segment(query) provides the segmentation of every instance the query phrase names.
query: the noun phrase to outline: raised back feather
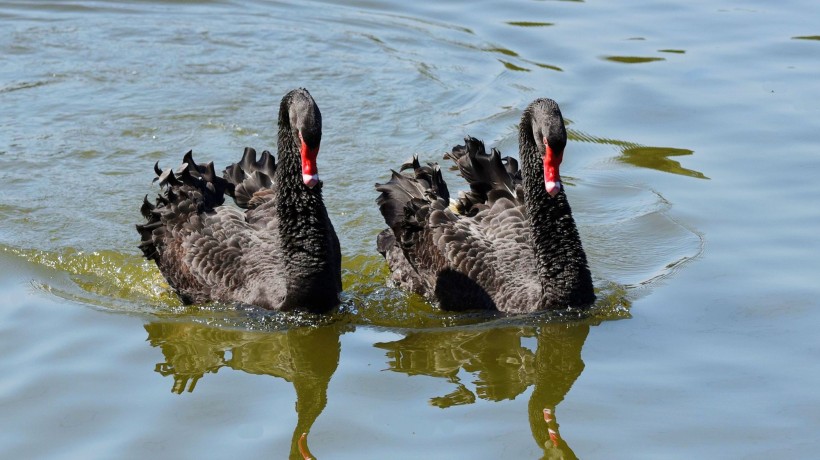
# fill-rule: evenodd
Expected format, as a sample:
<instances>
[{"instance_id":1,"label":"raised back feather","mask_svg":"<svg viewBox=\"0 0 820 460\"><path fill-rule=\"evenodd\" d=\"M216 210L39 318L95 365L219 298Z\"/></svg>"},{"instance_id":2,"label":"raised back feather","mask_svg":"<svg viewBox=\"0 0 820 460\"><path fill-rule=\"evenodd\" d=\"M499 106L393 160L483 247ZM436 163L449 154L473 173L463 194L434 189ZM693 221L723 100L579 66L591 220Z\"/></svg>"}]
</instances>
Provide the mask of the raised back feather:
<instances>
[{"instance_id":1,"label":"raised back feather","mask_svg":"<svg viewBox=\"0 0 820 460\"><path fill-rule=\"evenodd\" d=\"M441 205L446 207L449 203L449 192L438 165L434 163L424 166L420 165L416 155L411 160L403 164L400 171L413 169L413 176L408 176L392 170L391 180L384 184L376 184L376 190L382 193L376 200L387 224L398 234L403 233L402 227L411 232L418 229L419 211L433 202L437 202Z\"/></svg>"},{"instance_id":2,"label":"raised back feather","mask_svg":"<svg viewBox=\"0 0 820 460\"><path fill-rule=\"evenodd\" d=\"M412 266L416 258L416 249L425 226L432 211L446 208L449 203L449 192L438 165L434 163L421 166L416 155L401 166L400 171L412 169L414 175L410 176L392 170L391 180L384 184L376 184L376 189L381 193L377 200L380 210L392 232L392 237L386 233L380 236L377 242L377 249L384 255L393 243L397 244L405 254L406 259Z\"/></svg>"},{"instance_id":3,"label":"raised back feather","mask_svg":"<svg viewBox=\"0 0 820 460\"><path fill-rule=\"evenodd\" d=\"M186 215L211 212L224 203L224 194L233 192L233 185L226 180L217 176L212 162L199 166L194 160L190 149L184 156L182 162L175 172L173 169L161 170L157 161L154 167L156 175L154 182L158 182L162 191L156 198L155 204L150 203L146 195L140 212L148 221L144 224L138 224L136 227L141 236L140 248L146 258L157 261L163 246L167 228L175 228L184 224Z\"/></svg>"},{"instance_id":4,"label":"raised back feather","mask_svg":"<svg viewBox=\"0 0 820 460\"><path fill-rule=\"evenodd\" d=\"M265 149L257 162L255 149L246 146L241 161L231 165L225 169L223 177L234 186L232 192L229 189L229 194L233 197L237 205L246 209L253 209L263 202L272 191L276 165L273 156Z\"/></svg>"},{"instance_id":5,"label":"raised back feather","mask_svg":"<svg viewBox=\"0 0 820 460\"><path fill-rule=\"evenodd\" d=\"M465 145L456 145L451 152L445 154L443 158L453 160L462 177L467 181L471 191L459 193L459 198L456 203L456 207L460 214L474 216L481 210L492 204L492 201L503 197L514 200L516 196L516 189L522 182L517 160L508 156L503 158L498 150L493 147L490 154L486 154L483 142L473 137L465 137Z\"/></svg>"}]
</instances>

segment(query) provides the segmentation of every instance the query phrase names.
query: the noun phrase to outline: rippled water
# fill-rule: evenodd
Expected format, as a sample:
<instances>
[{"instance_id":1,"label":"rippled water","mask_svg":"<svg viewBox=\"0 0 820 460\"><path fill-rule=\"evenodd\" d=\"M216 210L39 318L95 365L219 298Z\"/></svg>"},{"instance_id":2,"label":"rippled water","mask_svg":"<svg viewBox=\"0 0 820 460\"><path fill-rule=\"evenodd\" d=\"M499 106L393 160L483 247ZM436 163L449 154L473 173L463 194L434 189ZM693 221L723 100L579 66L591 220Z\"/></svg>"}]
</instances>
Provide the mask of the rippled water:
<instances>
[{"instance_id":1,"label":"rippled water","mask_svg":"<svg viewBox=\"0 0 820 460\"><path fill-rule=\"evenodd\" d=\"M521 0L513 2L117 2L5 2L0 5L0 284L0 343L5 347L0 382L0 458L156 458L297 457L301 433L318 458L773 458L811 458L818 447L816 336L819 263L817 161L820 46L813 2L594 2ZM386 267L373 246L382 225L372 186L414 153L431 162L469 133L514 156L519 113L533 98L556 98L567 120L570 139L562 171L599 292L598 308L588 317L549 314L515 318L443 314L419 298L386 286ZM217 305L183 306L136 249L141 198L154 193L152 165L174 166L186 150L220 168L238 159L244 147L274 147L276 106L284 93L297 86L308 87L323 112L324 132L319 162L328 208L342 242L345 295L341 310L327 317L284 315ZM453 190L462 182L451 170L444 173Z\"/></svg>"}]
</instances>

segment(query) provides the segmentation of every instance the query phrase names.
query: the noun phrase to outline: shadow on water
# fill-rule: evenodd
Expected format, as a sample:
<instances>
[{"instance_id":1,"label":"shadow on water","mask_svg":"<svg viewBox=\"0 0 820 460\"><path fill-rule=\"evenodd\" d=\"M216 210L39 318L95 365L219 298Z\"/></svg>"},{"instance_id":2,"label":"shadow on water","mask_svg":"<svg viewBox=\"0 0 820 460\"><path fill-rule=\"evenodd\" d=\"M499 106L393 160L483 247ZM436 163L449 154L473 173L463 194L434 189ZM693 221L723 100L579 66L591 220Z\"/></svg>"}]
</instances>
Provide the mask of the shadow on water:
<instances>
[{"instance_id":1,"label":"shadow on water","mask_svg":"<svg viewBox=\"0 0 820 460\"><path fill-rule=\"evenodd\" d=\"M668 147L645 146L631 142L594 136L575 130L569 130L568 135L570 140L615 146L621 151L621 155L617 158L619 162L643 168L653 169L658 171L701 179L710 179L701 172L683 167L679 162L668 158L693 155L694 151L687 149Z\"/></svg>"},{"instance_id":2,"label":"shadow on water","mask_svg":"<svg viewBox=\"0 0 820 460\"><path fill-rule=\"evenodd\" d=\"M412 376L422 375L443 379L453 384L453 391L445 395L430 397L429 403L442 409L475 403L478 398L489 401L513 400L533 386L528 405L527 416L534 441L544 452L544 458L577 458L571 449L561 436L556 418L556 409L585 368L580 352L591 328L586 322L560 323L543 323L536 326L478 327L409 332L400 340L374 344L375 347L385 350L390 370ZM521 342L534 338L535 350L529 348ZM459 375L465 371L474 379L467 383Z\"/></svg>"},{"instance_id":3,"label":"shadow on water","mask_svg":"<svg viewBox=\"0 0 820 460\"><path fill-rule=\"evenodd\" d=\"M445 395L431 397L428 402L441 409L475 403L478 398L492 402L513 400L531 387L527 415L533 439L548 457L576 458L573 451L562 438L556 418L556 409L585 367L580 353L591 326L601 322L595 319L579 321L553 321L542 318L518 318L494 320L475 326L404 331L404 337L396 341L375 343L374 347L384 350L389 370L410 375L423 375L447 380L454 385L453 391ZM228 329L189 322L171 320L149 322L145 327L150 345L160 350L164 359L153 370L163 376L172 378L171 391L177 394L194 391L207 374L215 374L225 368L256 375L267 375L289 381L295 389L297 420L290 444L290 458L301 459L300 448L307 451L307 442L301 436L309 431L327 405L329 383L338 366L341 353L340 335L356 329L343 321L326 321L321 325L289 327L279 330L255 331ZM463 370L475 378L467 383L459 375Z\"/></svg>"},{"instance_id":4,"label":"shadow on water","mask_svg":"<svg viewBox=\"0 0 820 460\"><path fill-rule=\"evenodd\" d=\"M295 389L297 420L290 444L290 459L303 459L300 449L307 451L306 438L299 441L303 434L309 433L312 426L327 405L329 382L338 365L341 351L340 336L346 330L342 322L308 327L297 327L276 331L258 332L218 328L187 322L163 321L145 324L150 345L161 350L164 360L156 364L155 371L165 377L173 377L171 392L178 394L193 391L206 374L214 374L225 368L256 375L266 375L283 379L291 383Z\"/></svg>"},{"instance_id":5,"label":"shadow on water","mask_svg":"<svg viewBox=\"0 0 820 460\"><path fill-rule=\"evenodd\" d=\"M374 347L384 350L389 370L413 376L422 375L448 380L454 387L450 393L431 397L427 402L442 409L475 403L479 399L494 402L515 399L532 387L526 416L535 442L549 458L559 454L564 458L575 458L573 451L561 436L556 417L556 410L584 369L581 351L591 326L600 323L600 319L590 318L579 321L555 321L550 318L529 316L494 320L477 325L432 329L405 330L401 339L389 342L374 343ZM338 319L320 325L287 327L279 330L257 331L229 329L182 321L152 321L145 325L150 345L159 349L164 357L153 369L163 376L172 378L171 391L177 394L194 391L207 374L214 374L225 368L256 375L267 375L289 381L295 389L297 418L291 441L290 458L302 458L299 449L307 449L306 441L299 441L303 433L307 434L328 403L328 385L337 368L341 354L340 335L356 328ZM459 375L468 372L473 378L468 383Z\"/></svg>"},{"instance_id":6,"label":"shadow on water","mask_svg":"<svg viewBox=\"0 0 820 460\"><path fill-rule=\"evenodd\" d=\"M710 179L700 172L682 167L679 162L669 159L669 157L690 155L694 154L693 150L664 147L632 146L624 148L622 154L619 160L625 163L640 167L648 168L670 173L702 179Z\"/></svg>"}]
</instances>

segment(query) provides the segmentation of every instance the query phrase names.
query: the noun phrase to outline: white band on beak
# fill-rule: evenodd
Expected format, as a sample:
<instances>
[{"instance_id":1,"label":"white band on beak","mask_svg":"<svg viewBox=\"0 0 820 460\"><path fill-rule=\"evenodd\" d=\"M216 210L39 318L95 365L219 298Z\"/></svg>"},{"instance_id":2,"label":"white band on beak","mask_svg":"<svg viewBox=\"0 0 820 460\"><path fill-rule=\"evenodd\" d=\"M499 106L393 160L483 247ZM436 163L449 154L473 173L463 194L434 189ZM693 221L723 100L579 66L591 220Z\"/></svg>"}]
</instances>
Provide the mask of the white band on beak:
<instances>
[{"instance_id":1,"label":"white band on beak","mask_svg":"<svg viewBox=\"0 0 820 460\"><path fill-rule=\"evenodd\" d=\"M554 197L555 196L559 193L562 188L562 184L561 181L546 181L545 184L546 189L550 196Z\"/></svg>"}]
</instances>

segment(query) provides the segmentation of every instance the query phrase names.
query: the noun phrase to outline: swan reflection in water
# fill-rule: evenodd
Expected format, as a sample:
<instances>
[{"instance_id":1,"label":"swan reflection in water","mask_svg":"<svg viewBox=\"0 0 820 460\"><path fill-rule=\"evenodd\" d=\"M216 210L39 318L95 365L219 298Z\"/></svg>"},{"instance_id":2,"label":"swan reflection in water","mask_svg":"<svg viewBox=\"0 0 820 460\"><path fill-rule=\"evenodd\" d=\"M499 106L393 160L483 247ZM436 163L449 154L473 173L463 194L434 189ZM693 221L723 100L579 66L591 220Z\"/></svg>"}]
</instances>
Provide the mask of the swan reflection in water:
<instances>
[{"instance_id":1,"label":"swan reflection in water","mask_svg":"<svg viewBox=\"0 0 820 460\"><path fill-rule=\"evenodd\" d=\"M344 332L344 326L337 324L314 327L298 327L280 331L259 332L221 329L188 322L156 322L145 325L150 344L161 349L165 361L157 364L155 370L164 376L172 376L174 381L172 389L174 393L192 392L201 378L207 373L215 373L221 368L225 367L253 374L279 377L293 384L296 394L297 423L293 433L290 449L290 458L301 460L307 456L299 451L307 451L306 440L299 440L303 433L308 433L312 426L327 404L327 391L330 380L338 365L340 354L340 335Z\"/></svg>"},{"instance_id":2,"label":"swan reflection in water","mask_svg":"<svg viewBox=\"0 0 820 460\"><path fill-rule=\"evenodd\" d=\"M528 416L532 434L537 444L544 449L544 458L577 458L560 435L555 417L555 408L564 398L585 367L580 353L589 331L589 324L546 323L535 326L513 326L509 327L445 329L409 332L401 340L375 344L386 351L390 370L411 375L425 375L446 379L456 386L450 394L431 398L430 403L441 408L474 403L477 398L493 401L513 399L524 392L530 386L534 387L528 403ZM471 391L459 378L461 370L471 373L475 378L475 390ZM522 344L524 338L535 338L536 347L534 351Z\"/></svg>"},{"instance_id":3,"label":"swan reflection in water","mask_svg":"<svg viewBox=\"0 0 820 460\"><path fill-rule=\"evenodd\" d=\"M534 440L544 451L544 458L577 458L560 434L555 417L555 408L564 398L585 367L580 354L591 325L584 323L547 323L536 325L458 327L443 329L410 331L400 340L374 344L387 352L389 369L411 375L425 375L446 379L456 386L449 394L431 398L429 403L442 408L473 403L479 398L490 401L513 399L533 386L528 405L528 418ZM162 351L164 362L158 363L155 370L165 376L173 376L173 393L192 392L203 377L224 367L259 375L269 375L285 379L293 384L296 394L297 421L291 441L290 459L306 458L300 451L300 437L309 431L326 406L328 385L337 368L340 356L340 335L350 329L350 325L332 324L316 327L298 327L280 331L259 332L216 328L188 322L156 322L145 325L150 344ZM462 370L475 375L475 390L468 388L458 376ZM534 341L534 350L526 345ZM302 441L302 449L306 451L306 443Z\"/></svg>"}]
</instances>

